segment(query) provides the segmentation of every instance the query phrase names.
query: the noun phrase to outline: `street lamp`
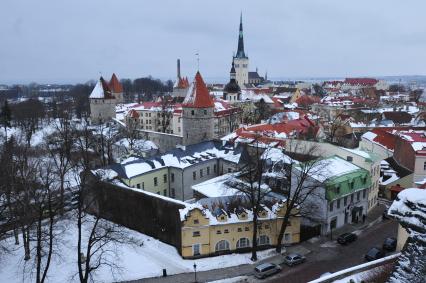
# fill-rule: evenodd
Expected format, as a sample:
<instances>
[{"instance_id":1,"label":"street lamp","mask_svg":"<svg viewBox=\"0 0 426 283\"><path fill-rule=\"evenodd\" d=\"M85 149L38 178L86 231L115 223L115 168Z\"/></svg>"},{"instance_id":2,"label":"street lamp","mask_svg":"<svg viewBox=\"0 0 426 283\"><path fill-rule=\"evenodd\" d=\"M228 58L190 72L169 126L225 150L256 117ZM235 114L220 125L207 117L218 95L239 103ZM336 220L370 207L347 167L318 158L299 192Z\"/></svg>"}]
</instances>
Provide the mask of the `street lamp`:
<instances>
[{"instance_id":1,"label":"street lamp","mask_svg":"<svg viewBox=\"0 0 426 283\"><path fill-rule=\"evenodd\" d=\"M193 267L194 269L194 275L195 281L193 282L197 283L197 277L196 268L197 266L195 262L194 263Z\"/></svg>"}]
</instances>

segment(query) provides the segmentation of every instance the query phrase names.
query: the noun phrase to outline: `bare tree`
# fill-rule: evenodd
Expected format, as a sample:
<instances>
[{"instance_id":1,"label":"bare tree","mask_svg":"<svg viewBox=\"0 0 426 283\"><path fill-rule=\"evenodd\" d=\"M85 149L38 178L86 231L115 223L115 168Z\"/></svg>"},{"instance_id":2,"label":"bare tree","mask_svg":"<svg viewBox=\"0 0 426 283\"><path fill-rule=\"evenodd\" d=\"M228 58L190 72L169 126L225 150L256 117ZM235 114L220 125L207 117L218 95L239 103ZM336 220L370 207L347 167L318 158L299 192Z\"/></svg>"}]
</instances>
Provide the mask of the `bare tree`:
<instances>
[{"instance_id":1,"label":"bare tree","mask_svg":"<svg viewBox=\"0 0 426 283\"><path fill-rule=\"evenodd\" d=\"M89 182L89 176L93 176L90 172L92 168L92 153L95 146L95 140L92 135L91 131L88 127L88 123L83 123L83 126L79 130L76 139L76 150L79 157L78 162L73 169L76 180L77 186L75 193L75 198L77 201L76 208L77 228L78 232L77 243L77 251L78 277L80 281L85 283L90 281L94 281L94 277L97 271L102 267L109 267L113 274L120 269L119 261L117 251L117 245L122 244L131 243L131 239L129 239L120 226L103 220L92 207L96 202L99 196L90 189ZM95 176L95 183L97 184L99 178ZM87 214L90 211L92 215Z\"/></svg>"},{"instance_id":2,"label":"bare tree","mask_svg":"<svg viewBox=\"0 0 426 283\"><path fill-rule=\"evenodd\" d=\"M159 97L161 105L160 118L160 128L162 133L165 133L170 130L170 123L173 116L173 101L171 97L171 96L164 95Z\"/></svg>"},{"instance_id":3,"label":"bare tree","mask_svg":"<svg viewBox=\"0 0 426 283\"><path fill-rule=\"evenodd\" d=\"M57 216L59 211L63 206L60 191L58 192L54 165L50 159L45 158L38 166L38 178L39 184L37 189L33 192L32 205L34 209L35 225L35 256L36 282L39 283L45 282L53 255L55 246L55 242L58 232L56 229Z\"/></svg>"},{"instance_id":4,"label":"bare tree","mask_svg":"<svg viewBox=\"0 0 426 283\"><path fill-rule=\"evenodd\" d=\"M51 135L46 138L46 149L53 163L56 175L59 179L60 200L62 209L61 210L63 213L64 200L66 181L66 175L71 169L72 164L71 159L71 155L73 144L73 129L71 123L71 116L67 113L61 113L60 117L54 121L55 131Z\"/></svg>"},{"instance_id":5,"label":"bare tree","mask_svg":"<svg viewBox=\"0 0 426 283\"><path fill-rule=\"evenodd\" d=\"M288 226L290 218L296 216L302 216L306 218L313 218L319 208L313 203L309 202L310 198L315 197L319 199L323 197L316 191L320 187L318 183L309 180L310 176L320 176L324 174L323 169L327 164L322 160L316 157L319 153L318 148L314 145L302 145L300 141L294 140L288 140L287 150L297 154L299 158L303 158L305 162L300 162L293 159L289 158L289 164L283 168L283 174L287 176L288 181L286 187L281 187L281 192L287 199L284 209L284 214L282 224L280 228L276 244L276 251L281 252L283 237Z\"/></svg>"},{"instance_id":6,"label":"bare tree","mask_svg":"<svg viewBox=\"0 0 426 283\"><path fill-rule=\"evenodd\" d=\"M228 182L228 186L233 188L240 192L244 197L253 215L252 223L253 227L252 240L252 245L251 249L252 253L251 260L256 262L257 258L257 249L258 245L257 241L258 223L258 215L263 209L262 204L265 198L272 190L267 186L263 186L263 174L266 169L265 161L261 158L263 150L260 146L259 140L256 140L250 149L251 153L251 160L242 168L238 178L233 179Z\"/></svg>"}]
</instances>

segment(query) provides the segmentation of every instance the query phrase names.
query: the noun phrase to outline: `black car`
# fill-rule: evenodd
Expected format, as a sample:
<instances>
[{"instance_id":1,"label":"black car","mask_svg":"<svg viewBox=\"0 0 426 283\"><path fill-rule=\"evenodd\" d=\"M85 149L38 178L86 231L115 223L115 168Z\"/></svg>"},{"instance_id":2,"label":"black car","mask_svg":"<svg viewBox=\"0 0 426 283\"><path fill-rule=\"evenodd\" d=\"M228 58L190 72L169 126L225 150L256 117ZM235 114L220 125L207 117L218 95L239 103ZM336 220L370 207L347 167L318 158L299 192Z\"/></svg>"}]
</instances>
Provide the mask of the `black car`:
<instances>
[{"instance_id":1,"label":"black car","mask_svg":"<svg viewBox=\"0 0 426 283\"><path fill-rule=\"evenodd\" d=\"M394 251L396 250L397 242L396 238L390 237L389 237L385 239L383 245L383 249L389 251Z\"/></svg>"},{"instance_id":2,"label":"black car","mask_svg":"<svg viewBox=\"0 0 426 283\"><path fill-rule=\"evenodd\" d=\"M354 241L357 239L357 235L353 233L343 233L345 234L341 234L337 239L337 242L340 244L345 245Z\"/></svg>"},{"instance_id":3,"label":"black car","mask_svg":"<svg viewBox=\"0 0 426 283\"><path fill-rule=\"evenodd\" d=\"M385 256L385 252L381 249L377 247L372 247L365 256L365 260L370 261L376 260L384 257Z\"/></svg>"}]
</instances>

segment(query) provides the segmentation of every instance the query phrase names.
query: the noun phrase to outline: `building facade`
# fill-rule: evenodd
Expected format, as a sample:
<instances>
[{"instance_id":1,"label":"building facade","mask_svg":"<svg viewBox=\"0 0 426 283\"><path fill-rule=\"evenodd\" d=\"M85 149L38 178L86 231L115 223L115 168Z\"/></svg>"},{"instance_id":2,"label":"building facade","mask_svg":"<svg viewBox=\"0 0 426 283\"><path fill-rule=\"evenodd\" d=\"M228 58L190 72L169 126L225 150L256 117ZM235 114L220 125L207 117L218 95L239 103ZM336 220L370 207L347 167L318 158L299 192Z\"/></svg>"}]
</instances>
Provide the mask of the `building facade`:
<instances>
[{"instance_id":1,"label":"building facade","mask_svg":"<svg viewBox=\"0 0 426 283\"><path fill-rule=\"evenodd\" d=\"M180 210L181 214L181 225L182 229L181 234L182 243L181 248L181 254L183 258L195 258L234 252L247 252L252 245L252 236L253 230L252 217L252 211L247 209L238 208L231 212L227 212L222 209L218 208L213 211L198 204ZM276 245L279 232L282 223L285 210L282 203L278 203L271 207L264 206L258 216L258 233L257 242L259 249L266 248ZM294 216L289 220L289 224L283 239L282 245L289 245L299 243L300 239L300 217Z\"/></svg>"}]
</instances>

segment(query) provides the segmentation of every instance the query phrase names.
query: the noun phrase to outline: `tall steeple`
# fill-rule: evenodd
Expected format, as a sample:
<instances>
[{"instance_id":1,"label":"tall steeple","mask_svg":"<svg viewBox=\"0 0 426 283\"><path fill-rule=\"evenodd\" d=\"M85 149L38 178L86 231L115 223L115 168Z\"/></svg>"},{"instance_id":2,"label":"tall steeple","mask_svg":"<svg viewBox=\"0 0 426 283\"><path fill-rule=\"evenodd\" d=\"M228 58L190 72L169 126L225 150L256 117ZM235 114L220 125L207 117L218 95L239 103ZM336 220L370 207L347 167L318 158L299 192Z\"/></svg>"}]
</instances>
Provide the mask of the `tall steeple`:
<instances>
[{"instance_id":1,"label":"tall steeple","mask_svg":"<svg viewBox=\"0 0 426 283\"><path fill-rule=\"evenodd\" d=\"M244 50L244 46L243 31L242 14L242 12L241 11L240 18L239 32L238 45L237 52L235 57L238 58L246 58L246 56Z\"/></svg>"}]
</instances>

